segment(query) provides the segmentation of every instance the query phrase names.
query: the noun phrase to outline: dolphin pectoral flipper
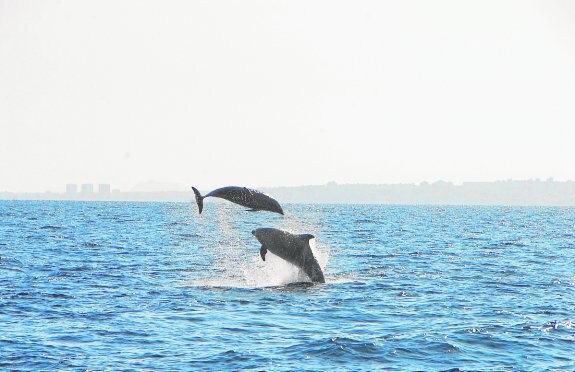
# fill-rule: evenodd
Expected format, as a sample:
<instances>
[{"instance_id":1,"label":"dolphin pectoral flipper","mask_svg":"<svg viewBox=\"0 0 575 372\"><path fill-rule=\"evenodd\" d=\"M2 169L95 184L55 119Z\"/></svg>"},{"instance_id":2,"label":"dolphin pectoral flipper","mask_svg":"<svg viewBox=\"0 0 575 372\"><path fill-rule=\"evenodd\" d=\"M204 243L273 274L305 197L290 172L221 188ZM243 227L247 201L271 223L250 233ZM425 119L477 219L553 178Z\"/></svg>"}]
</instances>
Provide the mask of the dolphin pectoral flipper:
<instances>
[{"instance_id":1,"label":"dolphin pectoral flipper","mask_svg":"<svg viewBox=\"0 0 575 372\"><path fill-rule=\"evenodd\" d=\"M246 211L251 212L256 212L261 210L253 208L252 208L250 209L246 209Z\"/></svg>"},{"instance_id":2,"label":"dolphin pectoral flipper","mask_svg":"<svg viewBox=\"0 0 575 372\"><path fill-rule=\"evenodd\" d=\"M260 256L261 256L263 261L265 261L265 256L267 252L267 248L262 244L260 251Z\"/></svg>"}]
</instances>

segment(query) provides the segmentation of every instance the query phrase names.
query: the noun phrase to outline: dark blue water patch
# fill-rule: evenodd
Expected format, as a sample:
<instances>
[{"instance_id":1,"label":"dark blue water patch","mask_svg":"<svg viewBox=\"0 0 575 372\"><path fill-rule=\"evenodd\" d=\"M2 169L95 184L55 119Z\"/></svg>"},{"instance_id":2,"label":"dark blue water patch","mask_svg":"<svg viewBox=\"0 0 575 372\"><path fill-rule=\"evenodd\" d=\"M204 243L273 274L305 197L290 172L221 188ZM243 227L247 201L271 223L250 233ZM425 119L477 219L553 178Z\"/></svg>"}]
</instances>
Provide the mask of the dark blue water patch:
<instances>
[{"instance_id":1,"label":"dark blue water patch","mask_svg":"<svg viewBox=\"0 0 575 372\"><path fill-rule=\"evenodd\" d=\"M501 241L489 246L488 245L488 249L496 249L515 248L520 248L525 247L528 245L523 242L519 241Z\"/></svg>"},{"instance_id":2,"label":"dark blue water patch","mask_svg":"<svg viewBox=\"0 0 575 372\"><path fill-rule=\"evenodd\" d=\"M60 226L57 226L47 225L39 228L39 229L44 230L61 230L64 228Z\"/></svg>"},{"instance_id":3,"label":"dark blue water patch","mask_svg":"<svg viewBox=\"0 0 575 372\"><path fill-rule=\"evenodd\" d=\"M84 247L93 248L100 247L102 246L97 243L91 242L85 242L82 244Z\"/></svg>"},{"instance_id":4,"label":"dark blue water patch","mask_svg":"<svg viewBox=\"0 0 575 372\"><path fill-rule=\"evenodd\" d=\"M205 357L191 360L189 367L208 370L219 369L243 370L244 369L259 369L266 365L270 370L280 366L274 364L274 360L270 358L260 357L252 353L233 350L228 350Z\"/></svg>"},{"instance_id":5,"label":"dark blue water patch","mask_svg":"<svg viewBox=\"0 0 575 372\"><path fill-rule=\"evenodd\" d=\"M176 233L177 236L184 238L194 239L198 238L202 238L203 237L199 234L185 233Z\"/></svg>"},{"instance_id":6,"label":"dark blue water patch","mask_svg":"<svg viewBox=\"0 0 575 372\"><path fill-rule=\"evenodd\" d=\"M298 343L287 347L281 350L281 354L290 356L294 360L301 360L301 362L311 363L321 369L322 364L329 362L330 365L338 366L345 366L351 359L359 363L374 366L379 363L384 364L391 362L385 355L388 351L372 341L366 341L353 339L345 337L334 337L324 339L314 339Z\"/></svg>"},{"instance_id":7,"label":"dark blue water patch","mask_svg":"<svg viewBox=\"0 0 575 372\"><path fill-rule=\"evenodd\" d=\"M165 224L165 226L172 227L183 227L190 226L190 223L188 222L182 222L179 221L175 222L170 222Z\"/></svg>"}]
</instances>

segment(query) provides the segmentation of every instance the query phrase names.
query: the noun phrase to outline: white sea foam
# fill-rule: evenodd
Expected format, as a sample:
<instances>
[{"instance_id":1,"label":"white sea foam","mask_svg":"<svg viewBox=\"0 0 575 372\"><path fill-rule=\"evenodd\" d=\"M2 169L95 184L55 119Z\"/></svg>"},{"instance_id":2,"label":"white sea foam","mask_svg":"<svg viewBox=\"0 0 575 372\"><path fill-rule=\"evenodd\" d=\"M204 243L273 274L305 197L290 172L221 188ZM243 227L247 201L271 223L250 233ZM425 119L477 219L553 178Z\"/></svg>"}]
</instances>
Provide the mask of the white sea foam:
<instances>
[{"instance_id":1,"label":"white sea foam","mask_svg":"<svg viewBox=\"0 0 575 372\"><path fill-rule=\"evenodd\" d=\"M237 246L220 247L226 253L219 256L214 263L214 269L210 271L211 277L195 281L189 284L199 286L234 287L249 288L275 286L281 286L297 282L305 282L310 280L306 274L300 269L268 251L265 262L262 260L257 250L251 255L246 255L245 250ZM329 260L329 247L325 246L319 249L312 239L309 243L323 271Z\"/></svg>"}]
</instances>

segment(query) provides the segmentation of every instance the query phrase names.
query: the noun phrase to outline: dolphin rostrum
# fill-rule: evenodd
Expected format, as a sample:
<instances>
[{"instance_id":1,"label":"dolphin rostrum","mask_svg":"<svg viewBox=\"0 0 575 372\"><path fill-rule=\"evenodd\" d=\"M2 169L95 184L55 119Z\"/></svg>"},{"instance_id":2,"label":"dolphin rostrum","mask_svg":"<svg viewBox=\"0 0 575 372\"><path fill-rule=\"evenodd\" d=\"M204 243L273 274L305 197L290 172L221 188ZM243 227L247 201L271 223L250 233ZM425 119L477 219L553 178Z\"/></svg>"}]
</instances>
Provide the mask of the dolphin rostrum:
<instances>
[{"instance_id":1,"label":"dolphin rostrum","mask_svg":"<svg viewBox=\"0 0 575 372\"><path fill-rule=\"evenodd\" d=\"M232 186L223 187L212 191L203 196L200 193L193 185L192 187L199 210L200 215L203 209L203 199L207 197L219 197L248 208L252 211L268 211L278 213L284 215L283 211L279 203L274 199L268 195L256 190L244 187Z\"/></svg>"},{"instance_id":2,"label":"dolphin rostrum","mask_svg":"<svg viewBox=\"0 0 575 372\"><path fill-rule=\"evenodd\" d=\"M274 254L303 270L313 282L325 283L324 275L318 262L314 256L308 242L315 237L310 234L295 235L285 231L273 228L259 228L251 232L262 245L260 251L261 258L265 261L265 256L268 250Z\"/></svg>"}]
</instances>

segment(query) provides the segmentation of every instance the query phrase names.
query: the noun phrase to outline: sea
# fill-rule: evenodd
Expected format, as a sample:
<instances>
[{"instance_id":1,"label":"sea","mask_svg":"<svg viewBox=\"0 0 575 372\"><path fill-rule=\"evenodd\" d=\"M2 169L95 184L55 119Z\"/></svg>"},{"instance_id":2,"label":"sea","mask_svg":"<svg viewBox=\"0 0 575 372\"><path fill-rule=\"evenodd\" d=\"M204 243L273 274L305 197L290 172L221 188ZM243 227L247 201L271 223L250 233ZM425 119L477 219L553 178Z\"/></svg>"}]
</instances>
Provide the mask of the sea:
<instances>
[{"instance_id":1,"label":"sea","mask_svg":"<svg viewBox=\"0 0 575 372\"><path fill-rule=\"evenodd\" d=\"M285 204L285 216L266 212L249 212L230 202L207 202L200 216L195 203L51 201L28 201L0 200L0 370L44 371L191 370L324 371L459 371L508 371L575 370L575 208L480 206L429 206ZM311 246L325 274L326 284L311 283L300 270L270 253L261 261L258 242L250 232L258 227L273 227L291 232L314 234Z\"/></svg>"}]
</instances>

